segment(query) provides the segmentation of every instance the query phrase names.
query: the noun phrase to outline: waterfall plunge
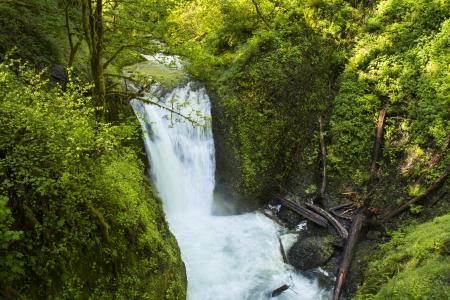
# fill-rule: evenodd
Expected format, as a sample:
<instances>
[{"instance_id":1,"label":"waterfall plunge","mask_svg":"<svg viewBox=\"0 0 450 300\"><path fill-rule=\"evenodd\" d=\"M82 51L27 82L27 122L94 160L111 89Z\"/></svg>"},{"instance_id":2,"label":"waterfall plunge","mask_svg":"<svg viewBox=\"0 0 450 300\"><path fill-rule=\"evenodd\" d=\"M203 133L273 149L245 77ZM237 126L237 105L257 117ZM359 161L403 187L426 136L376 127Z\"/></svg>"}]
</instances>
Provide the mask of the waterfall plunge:
<instances>
[{"instance_id":1,"label":"waterfall plunge","mask_svg":"<svg viewBox=\"0 0 450 300\"><path fill-rule=\"evenodd\" d=\"M191 123L167 118L168 112L153 105L144 104L134 101L133 106L145 132L145 144L151 167L151 172L157 191L161 197L171 230L177 238L187 270L188 282L188 300L245 300L268 299L270 292L284 284L288 284L292 287L276 299L326 299L326 294L318 288L317 284L297 274L287 265L283 263L278 242L279 227L261 214L256 213L228 216L215 216L211 214L213 197L215 164L214 157L214 146L211 128L194 127ZM178 103L188 102L189 106L181 109L186 113L194 109L198 110L205 116L210 116L210 101L204 89L194 89L192 82L177 88L157 99L168 104L173 98Z\"/></svg>"}]
</instances>

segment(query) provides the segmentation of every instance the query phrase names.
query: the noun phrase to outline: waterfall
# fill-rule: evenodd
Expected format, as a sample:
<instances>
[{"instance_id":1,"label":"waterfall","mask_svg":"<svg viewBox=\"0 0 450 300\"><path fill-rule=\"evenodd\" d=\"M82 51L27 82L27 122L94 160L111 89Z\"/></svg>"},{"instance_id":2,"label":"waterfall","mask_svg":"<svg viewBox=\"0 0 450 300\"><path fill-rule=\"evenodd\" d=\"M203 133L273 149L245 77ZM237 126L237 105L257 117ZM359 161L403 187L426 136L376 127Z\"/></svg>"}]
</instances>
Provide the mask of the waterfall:
<instances>
[{"instance_id":1,"label":"waterfall","mask_svg":"<svg viewBox=\"0 0 450 300\"><path fill-rule=\"evenodd\" d=\"M258 213L228 216L215 216L211 214L211 209L213 198L215 163L214 143L211 128L196 126L157 106L134 101L133 107L145 132L145 143L150 165L150 172L157 191L163 202L163 206L171 229L178 241L187 270L188 284L188 300L241 300L268 299L271 291L285 284L292 287L276 299L326 299L325 293L318 288L317 283L297 274L287 265L283 263L278 241L280 228L270 220ZM154 87L149 97L170 107L177 106L183 114L198 112L203 116L210 117L210 101L204 88L198 88L196 84L190 82L167 92L160 92L158 88Z\"/></svg>"}]
</instances>

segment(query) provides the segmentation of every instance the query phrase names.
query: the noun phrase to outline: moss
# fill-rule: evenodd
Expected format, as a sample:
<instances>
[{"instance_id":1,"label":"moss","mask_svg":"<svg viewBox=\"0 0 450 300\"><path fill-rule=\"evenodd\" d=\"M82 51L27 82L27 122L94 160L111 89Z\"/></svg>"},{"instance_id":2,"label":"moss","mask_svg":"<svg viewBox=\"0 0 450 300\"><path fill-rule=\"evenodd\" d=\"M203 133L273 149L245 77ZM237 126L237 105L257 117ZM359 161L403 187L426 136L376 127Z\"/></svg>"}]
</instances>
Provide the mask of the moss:
<instances>
[{"instance_id":1,"label":"moss","mask_svg":"<svg viewBox=\"0 0 450 300\"><path fill-rule=\"evenodd\" d=\"M410 227L403 232L396 232L391 240L385 244L381 245L379 250L375 252L365 273L365 278L362 285L358 291L355 299L447 299L450 295L450 290L448 283L450 272L450 259L445 249L450 240L450 213L423 224Z\"/></svg>"},{"instance_id":2,"label":"moss","mask_svg":"<svg viewBox=\"0 0 450 300\"><path fill-rule=\"evenodd\" d=\"M162 64L152 61L144 61L139 63L129 66L123 68L123 72L127 75L132 74L132 77L137 78L142 78L151 79L156 81L162 84L165 88L170 88L175 86L181 82L185 76L185 73L181 70Z\"/></svg>"}]
</instances>

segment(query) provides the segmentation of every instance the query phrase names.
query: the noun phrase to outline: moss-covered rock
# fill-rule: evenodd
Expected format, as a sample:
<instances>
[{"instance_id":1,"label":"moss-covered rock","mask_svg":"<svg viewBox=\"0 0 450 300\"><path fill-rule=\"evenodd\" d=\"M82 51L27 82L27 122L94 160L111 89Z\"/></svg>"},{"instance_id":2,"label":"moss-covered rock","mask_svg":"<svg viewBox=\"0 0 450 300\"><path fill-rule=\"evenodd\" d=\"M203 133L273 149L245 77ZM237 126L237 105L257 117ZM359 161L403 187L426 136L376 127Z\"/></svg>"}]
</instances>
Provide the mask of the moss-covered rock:
<instances>
[{"instance_id":1,"label":"moss-covered rock","mask_svg":"<svg viewBox=\"0 0 450 300\"><path fill-rule=\"evenodd\" d=\"M288 257L289 263L298 269L303 271L312 269L323 266L334 256L336 245L342 240L338 236L330 234L329 230L314 224L308 221L306 224L306 228L300 231L297 241L294 244L288 251Z\"/></svg>"},{"instance_id":2,"label":"moss-covered rock","mask_svg":"<svg viewBox=\"0 0 450 300\"><path fill-rule=\"evenodd\" d=\"M307 270L315 268L325 264L332 256L334 252L334 248L332 244L333 238L329 236L311 236L303 239L299 239L291 248L288 253L288 258L290 263L295 267L300 270Z\"/></svg>"}]
</instances>

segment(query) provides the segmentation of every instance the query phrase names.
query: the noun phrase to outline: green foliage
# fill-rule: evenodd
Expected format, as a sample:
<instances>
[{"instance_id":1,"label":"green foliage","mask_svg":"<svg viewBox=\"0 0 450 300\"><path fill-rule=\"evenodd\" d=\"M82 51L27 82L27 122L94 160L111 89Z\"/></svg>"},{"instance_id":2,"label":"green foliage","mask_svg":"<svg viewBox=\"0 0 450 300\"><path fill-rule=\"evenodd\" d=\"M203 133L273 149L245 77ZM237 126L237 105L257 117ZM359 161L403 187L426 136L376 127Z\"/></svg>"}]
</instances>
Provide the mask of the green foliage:
<instances>
[{"instance_id":1,"label":"green foliage","mask_svg":"<svg viewBox=\"0 0 450 300\"><path fill-rule=\"evenodd\" d=\"M450 215L448 214L427 223L410 227L403 232L396 232L388 243L382 245L380 250L369 264L365 277L365 281L359 290L355 299L359 300L378 299L448 299L450 295L450 289L448 283L448 278L450 274L450 259L449 255L450 235Z\"/></svg>"},{"instance_id":2,"label":"green foliage","mask_svg":"<svg viewBox=\"0 0 450 300\"><path fill-rule=\"evenodd\" d=\"M330 150L332 166L339 175L352 174L356 171L367 174L370 163L378 110L381 106L385 106L387 111L385 131L384 156L385 164L399 165L399 158L419 148L422 153L414 153L415 157L424 161L430 158L422 154L443 144L450 126L450 74L448 68L450 61L449 39L450 33L450 5L448 1L434 1L386 0L380 2L366 22L362 32L358 35L356 47L343 75L340 90L335 102L335 107L332 119L332 134L334 140Z\"/></svg>"},{"instance_id":3,"label":"green foliage","mask_svg":"<svg viewBox=\"0 0 450 300\"><path fill-rule=\"evenodd\" d=\"M4 298L89 299L123 299L127 298L164 299L168 292L172 299L184 299L186 287L184 268L176 242L169 230L160 205L145 177L136 144L139 139L139 126L134 118L115 125L96 122L92 99L85 96L90 87L71 81L64 92L60 88L49 89L46 82L25 67L13 63L0 65L0 187L0 228L0 247L7 255L0 258L0 293ZM12 69L19 70L17 75Z\"/></svg>"},{"instance_id":4,"label":"green foliage","mask_svg":"<svg viewBox=\"0 0 450 300\"><path fill-rule=\"evenodd\" d=\"M210 89L215 91L221 99L219 105L224 113L220 121L225 126L225 142L237 158L240 175L235 188L245 195L258 196L266 189L273 188L282 182L288 174L306 164L300 158L312 140L314 130L317 126L317 114L323 113L328 106L332 93L331 87L338 72L342 66L345 50L356 27L348 20L357 20L357 12L343 1L325 1L320 6L312 6L308 1L257 1L260 15L251 1L196 0L183 2L170 12L168 20L170 26L165 38L172 47L189 58L191 63L188 67L190 73L206 81Z\"/></svg>"},{"instance_id":5,"label":"green foliage","mask_svg":"<svg viewBox=\"0 0 450 300\"><path fill-rule=\"evenodd\" d=\"M65 33L57 24L63 24L62 19L56 12L56 0L51 0L41 1L32 0L28 1L12 1L0 2L0 56L4 55L14 47L17 47L18 55L24 58L35 61L38 64L45 64L58 61L59 57L59 47L63 47L66 45L55 42ZM39 11L44 11L48 13L44 15L35 13Z\"/></svg>"}]
</instances>

